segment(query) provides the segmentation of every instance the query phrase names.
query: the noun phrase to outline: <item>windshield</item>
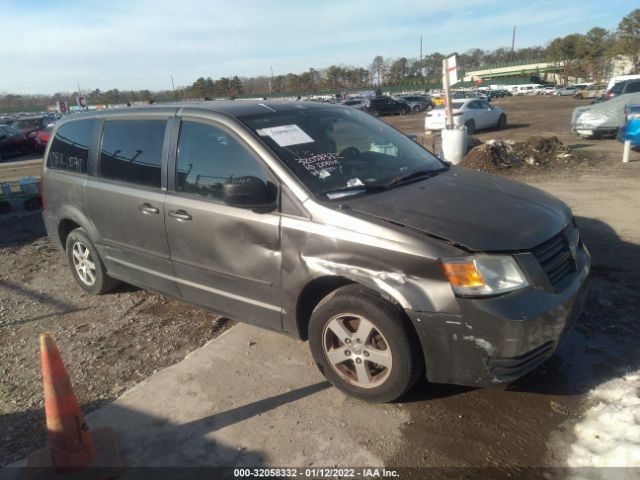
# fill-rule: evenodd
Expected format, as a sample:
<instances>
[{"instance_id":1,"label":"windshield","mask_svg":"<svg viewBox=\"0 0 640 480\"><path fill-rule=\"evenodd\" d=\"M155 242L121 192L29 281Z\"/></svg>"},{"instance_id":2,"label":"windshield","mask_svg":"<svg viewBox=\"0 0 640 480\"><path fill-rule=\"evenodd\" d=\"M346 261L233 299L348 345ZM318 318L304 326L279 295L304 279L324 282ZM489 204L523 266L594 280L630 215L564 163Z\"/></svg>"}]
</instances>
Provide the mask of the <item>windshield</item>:
<instances>
[{"instance_id":1,"label":"windshield","mask_svg":"<svg viewBox=\"0 0 640 480\"><path fill-rule=\"evenodd\" d=\"M241 121L262 138L265 142L295 175L316 195L324 195L330 199L372 191L372 187L390 187L397 179L420 171L429 172L442 170L446 165L433 155L403 134L367 114L345 107L329 108L311 108L241 117Z\"/></svg>"},{"instance_id":2,"label":"windshield","mask_svg":"<svg viewBox=\"0 0 640 480\"><path fill-rule=\"evenodd\" d=\"M452 107L454 110L462 108L462 107L466 100L464 101L452 101L451 103ZM441 110L445 109L445 105L446 104L442 103L436 107L434 109Z\"/></svg>"}]
</instances>

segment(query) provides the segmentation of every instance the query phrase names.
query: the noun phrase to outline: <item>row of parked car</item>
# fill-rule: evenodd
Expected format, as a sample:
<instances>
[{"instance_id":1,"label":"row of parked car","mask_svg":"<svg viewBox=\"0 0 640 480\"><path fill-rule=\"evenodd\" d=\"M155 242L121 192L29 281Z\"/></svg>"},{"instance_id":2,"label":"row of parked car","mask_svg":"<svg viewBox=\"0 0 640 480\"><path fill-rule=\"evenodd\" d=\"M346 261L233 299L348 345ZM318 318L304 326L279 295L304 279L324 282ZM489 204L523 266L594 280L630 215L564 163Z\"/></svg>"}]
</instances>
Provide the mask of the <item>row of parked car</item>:
<instances>
[{"instance_id":1,"label":"row of parked car","mask_svg":"<svg viewBox=\"0 0 640 480\"><path fill-rule=\"evenodd\" d=\"M369 113L375 116L396 114L403 115L411 113L418 113L433 108L434 104L430 96L424 95L404 95L390 96L383 95L371 97L353 98L346 101L342 102L343 105L358 109Z\"/></svg>"},{"instance_id":2,"label":"row of parked car","mask_svg":"<svg viewBox=\"0 0 640 480\"><path fill-rule=\"evenodd\" d=\"M34 152L43 152L49 139L54 123L60 118L55 115L40 115L26 117L12 118L4 117L2 123L0 123L0 161L14 156L25 155Z\"/></svg>"}]
</instances>

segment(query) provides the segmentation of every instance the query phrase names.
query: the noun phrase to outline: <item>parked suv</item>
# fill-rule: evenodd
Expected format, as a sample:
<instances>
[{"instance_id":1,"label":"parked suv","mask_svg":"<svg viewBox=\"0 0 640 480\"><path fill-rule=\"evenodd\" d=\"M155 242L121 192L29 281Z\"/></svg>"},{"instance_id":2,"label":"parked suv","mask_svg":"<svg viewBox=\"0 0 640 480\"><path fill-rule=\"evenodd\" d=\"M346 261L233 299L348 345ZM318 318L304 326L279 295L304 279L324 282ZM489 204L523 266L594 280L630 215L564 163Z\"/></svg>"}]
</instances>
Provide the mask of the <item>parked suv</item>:
<instances>
[{"instance_id":1,"label":"parked suv","mask_svg":"<svg viewBox=\"0 0 640 480\"><path fill-rule=\"evenodd\" d=\"M429 97L421 95L402 95L392 97L396 100L400 100L406 102L409 106L412 112L417 113L434 107Z\"/></svg>"},{"instance_id":2,"label":"parked suv","mask_svg":"<svg viewBox=\"0 0 640 480\"><path fill-rule=\"evenodd\" d=\"M307 102L206 102L137 108L81 114L57 123L47 146L43 170L44 220L49 236L65 253L78 286L94 295L107 292L121 280L257 325L308 340L315 363L333 384L353 396L370 401L392 401L407 391L421 374L431 381L477 386L513 381L550 357L579 314L585 301L590 260L568 206L550 195L520 183L444 163L407 136L371 116L348 107Z\"/></svg>"},{"instance_id":3,"label":"parked suv","mask_svg":"<svg viewBox=\"0 0 640 480\"><path fill-rule=\"evenodd\" d=\"M602 84L597 84L599 85L594 84L587 87L581 90L577 90L575 94L574 93L574 98L579 100L586 99L594 99L600 97L603 93L605 91L606 85Z\"/></svg>"},{"instance_id":4,"label":"parked suv","mask_svg":"<svg viewBox=\"0 0 640 480\"><path fill-rule=\"evenodd\" d=\"M375 116L395 114L405 115L411 111L411 108L407 102L400 100L396 100L387 96L377 96L377 97L370 98L366 109L371 115Z\"/></svg>"},{"instance_id":5,"label":"parked suv","mask_svg":"<svg viewBox=\"0 0 640 480\"><path fill-rule=\"evenodd\" d=\"M640 79L638 80L629 80L623 81L616 83L602 96L601 101L606 101L621 95L624 95L632 93L640 93Z\"/></svg>"}]
</instances>

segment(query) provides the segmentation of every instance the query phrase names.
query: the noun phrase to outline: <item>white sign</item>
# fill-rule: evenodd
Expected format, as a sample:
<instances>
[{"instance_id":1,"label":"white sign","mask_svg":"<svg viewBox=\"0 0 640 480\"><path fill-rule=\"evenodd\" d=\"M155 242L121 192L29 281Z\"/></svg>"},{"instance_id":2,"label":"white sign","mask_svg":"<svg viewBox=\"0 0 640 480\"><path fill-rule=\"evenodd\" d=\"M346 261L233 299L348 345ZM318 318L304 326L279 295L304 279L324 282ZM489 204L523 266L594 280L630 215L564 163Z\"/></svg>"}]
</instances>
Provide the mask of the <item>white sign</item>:
<instances>
[{"instance_id":1,"label":"white sign","mask_svg":"<svg viewBox=\"0 0 640 480\"><path fill-rule=\"evenodd\" d=\"M291 125L286 125L282 126L265 128L257 130L257 133L261 136L270 136L278 145L282 147L307 143L312 143L315 141L301 129L298 125L293 124Z\"/></svg>"},{"instance_id":2,"label":"white sign","mask_svg":"<svg viewBox=\"0 0 640 480\"><path fill-rule=\"evenodd\" d=\"M77 96L76 98L78 106L84 110L88 109L87 108L87 101L85 96Z\"/></svg>"},{"instance_id":3,"label":"white sign","mask_svg":"<svg viewBox=\"0 0 640 480\"><path fill-rule=\"evenodd\" d=\"M448 65L448 69L449 81L450 85L454 85L458 82L457 73L457 68L456 57L457 56L453 55L447 58Z\"/></svg>"}]
</instances>

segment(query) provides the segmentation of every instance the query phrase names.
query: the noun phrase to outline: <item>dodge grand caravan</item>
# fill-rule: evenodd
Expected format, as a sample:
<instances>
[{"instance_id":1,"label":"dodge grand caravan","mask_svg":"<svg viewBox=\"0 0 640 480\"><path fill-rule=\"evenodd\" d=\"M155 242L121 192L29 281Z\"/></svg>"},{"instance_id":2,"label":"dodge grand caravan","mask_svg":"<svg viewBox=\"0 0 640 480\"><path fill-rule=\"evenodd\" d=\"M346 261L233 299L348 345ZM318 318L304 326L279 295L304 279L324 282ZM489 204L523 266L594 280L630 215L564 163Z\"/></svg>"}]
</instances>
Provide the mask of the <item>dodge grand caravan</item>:
<instances>
[{"instance_id":1,"label":"dodge grand caravan","mask_svg":"<svg viewBox=\"0 0 640 480\"><path fill-rule=\"evenodd\" d=\"M590 258L567 205L539 190L505 179L446 164L400 132L365 113L347 107L299 102L233 102L181 104L83 114L58 122L47 148L43 173L44 218L49 236L65 252L76 282L89 293L103 294L122 281L171 296L243 321L308 340L317 367L337 387L358 398L380 402L399 398L422 373L432 382L482 386L511 381L527 373L551 356L580 312L586 297Z\"/></svg>"}]
</instances>

